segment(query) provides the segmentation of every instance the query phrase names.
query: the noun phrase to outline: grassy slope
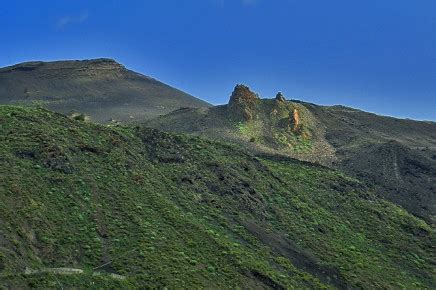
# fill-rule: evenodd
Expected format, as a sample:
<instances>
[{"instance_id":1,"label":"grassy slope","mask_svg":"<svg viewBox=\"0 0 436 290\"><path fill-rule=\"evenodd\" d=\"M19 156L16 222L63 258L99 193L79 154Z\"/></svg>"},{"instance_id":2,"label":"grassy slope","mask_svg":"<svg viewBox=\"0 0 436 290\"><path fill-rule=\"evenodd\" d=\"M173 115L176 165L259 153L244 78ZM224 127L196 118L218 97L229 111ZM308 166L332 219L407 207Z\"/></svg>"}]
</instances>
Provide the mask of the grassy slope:
<instances>
[{"instance_id":1,"label":"grassy slope","mask_svg":"<svg viewBox=\"0 0 436 290\"><path fill-rule=\"evenodd\" d=\"M298 159L322 164L345 172L357 178L373 188L384 198L399 205L432 225L436 224L436 205L435 200L436 186L436 123L405 120L381 116L341 106L322 106L296 101L279 102L269 99L261 99L253 113L253 120L242 122L233 118L226 105L203 109L184 109L147 121L146 125L163 131L194 134L241 144L254 152L284 154ZM299 111L304 134L297 134L288 128L282 126L282 122L295 108Z\"/></svg>"},{"instance_id":2,"label":"grassy slope","mask_svg":"<svg viewBox=\"0 0 436 290\"><path fill-rule=\"evenodd\" d=\"M68 286L126 287L142 286L199 287L312 287L332 286L395 287L435 286L432 271L434 232L428 225L390 203L377 198L357 181L332 170L285 159L259 159L236 147L199 138L161 133L150 129L125 127L107 127L70 120L60 115L40 109L1 106L0 111L0 200L0 286L56 287L57 283ZM93 268L111 262L100 270L125 275L129 278L121 282L106 276L77 275L65 276L49 274L21 275L25 268L62 267L82 268L91 273Z\"/></svg>"}]
</instances>

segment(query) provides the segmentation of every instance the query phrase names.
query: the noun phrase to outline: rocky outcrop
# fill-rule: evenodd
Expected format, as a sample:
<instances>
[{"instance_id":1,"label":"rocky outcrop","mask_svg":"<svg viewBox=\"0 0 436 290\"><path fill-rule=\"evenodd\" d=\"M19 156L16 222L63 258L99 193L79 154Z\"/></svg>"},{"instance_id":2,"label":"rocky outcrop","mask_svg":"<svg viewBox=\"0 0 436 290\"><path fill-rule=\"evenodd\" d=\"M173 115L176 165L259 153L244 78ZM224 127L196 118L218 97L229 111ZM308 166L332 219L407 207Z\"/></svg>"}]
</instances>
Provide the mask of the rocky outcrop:
<instances>
[{"instance_id":1,"label":"rocky outcrop","mask_svg":"<svg viewBox=\"0 0 436 290\"><path fill-rule=\"evenodd\" d=\"M301 126L301 122L298 110L294 108L292 111L289 111L289 115L288 117L281 120L281 126L292 130L295 133L300 131Z\"/></svg>"},{"instance_id":2,"label":"rocky outcrop","mask_svg":"<svg viewBox=\"0 0 436 290\"><path fill-rule=\"evenodd\" d=\"M300 119L298 110L294 108L293 113L293 131L295 132L299 130L300 126Z\"/></svg>"},{"instance_id":3,"label":"rocky outcrop","mask_svg":"<svg viewBox=\"0 0 436 290\"><path fill-rule=\"evenodd\" d=\"M235 118L240 119L247 121L252 120L255 116L255 109L258 102L260 100L258 95L251 91L247 86L241 84L237 84L230 98L228 105L228 109L231 116Z\"/></svg>"},{"instance_id":4,"label":"rocky outcrop","mask_svg":"<svg viewBox=\"0 0 436 290\"><path fill-rule=\"evenodd\" d=\"M277 102L285 102L286 100L284 96L281 92L278 92L275 98Z\"/></svg>"}]
</instances>

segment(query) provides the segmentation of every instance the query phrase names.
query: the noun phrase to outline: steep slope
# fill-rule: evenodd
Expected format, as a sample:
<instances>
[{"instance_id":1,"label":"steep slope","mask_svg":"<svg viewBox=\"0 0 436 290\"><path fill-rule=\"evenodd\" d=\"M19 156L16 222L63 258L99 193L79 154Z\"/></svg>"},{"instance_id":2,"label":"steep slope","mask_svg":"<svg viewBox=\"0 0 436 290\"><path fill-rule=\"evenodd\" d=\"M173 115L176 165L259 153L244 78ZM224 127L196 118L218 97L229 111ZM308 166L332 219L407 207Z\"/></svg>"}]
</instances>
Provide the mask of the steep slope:
<instances>
[{"instance_id":1,"label":"steep slope","mask_svg":"<svg viewBox=\"0 0 436 290\"><path fill-rule=\"evenodd\" d=\"M377 115L341 106L326 107L303 103L326 128L326 139L335 148L337 158L336 167L363 180L372 185L386 198L402 206L414 214L425 219L429 222L435 224L436 218L436 123L405 120Z\"/></svg>"},{"instance_id":2,"label":"steep slope","mask_svg":"<svg viewBox=\"0 0 436 290\"><path fill-rule=\"evenodd\" d=\"M394 201L418 215L424 217L429 213L436 213L436 162L433 162L418 152L412 150L396 141L389 141L382 143L371 143L359 147L344 153L345 155L339 165L345 171L356 176L370 184L375 184L387 199Z\"/></svg>"},{"instance_id":3,"label":"steep slope","mask_svg":"<svg viewBox=\"0 0 436 290\"><path fill-rule=\"evenodd\" d=\"M166 131L208 136L210 138L238 143L258 154L281 154L302 160L318 163L334 168L340 169L366 182L368 186L374 187L380 195L402 206L414 214L425 219L431 223L435 223L436 205L436 123L405 120L380 116L341 106L326 107L294 100L288 101L279 93L275 99L261 99L245 86L237 85L227 105L203 109L182 109L146 122L147 126Z\"/></svg>"},{"instance_id":4,"label":"steep slope","mask_svg":"<svg viewBox=\"0 0 436 290\"><path fill-rule=\"evenodd\" d=\"M181 107L207 107L209 104L151 78L134 72L127 69L120 64L110 59L94 59L96 60L44 62L28 62L0 69L0 103L4 104L37 102L50 109L66 114L73 112L85 113L95 121L102 122L107 122L112 119L120 121L133 121L146 119L170 112Z\"/></svg>"},{"instance_id":5,"label":"steep slope","mask_svg":"<svg viewBox=\"0 0 436 290\"><path fill-rule=\"evenodd\" d=\"M40 109L0 106L0 200L0 285L13 288L34 287L98 287L193 288L206 287L229 288L334 288L361 287L369 288L420 287L434 288L434 230L421 220L368 191L361 183L334 170L277 156L258 158L235 146L194 137L169 134L141 127L102 126L69 119L61 115ZM60 267L83 269L86 273L65 275L52 273L51 269Z\"/></svg>"}]
</instances>

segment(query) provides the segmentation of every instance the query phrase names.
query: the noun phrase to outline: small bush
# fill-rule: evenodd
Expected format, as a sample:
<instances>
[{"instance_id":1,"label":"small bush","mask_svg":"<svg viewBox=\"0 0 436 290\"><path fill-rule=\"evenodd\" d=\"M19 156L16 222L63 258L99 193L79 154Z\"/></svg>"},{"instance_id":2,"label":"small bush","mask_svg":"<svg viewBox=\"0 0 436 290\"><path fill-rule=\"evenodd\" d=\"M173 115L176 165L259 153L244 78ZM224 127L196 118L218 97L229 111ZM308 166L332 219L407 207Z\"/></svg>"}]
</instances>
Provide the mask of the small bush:
<instances>
[{"instance_id":1,"label":"small bush","mask_svg":"<svg viewBox=\"0 0 436 290\"><path fill-rule=\"evenodd\" d=\"M85 115L83 114L78 114L74 116L73 115L73 119L79 121L85 121Z\"/></svg>"},{"instance_id":2,"label":"small bush","mask_svg":"<svg viewBox=\"0 0 436 290\"><path fill-rule=\"evenodd\" d=\"M74 112L72 113L70 113L69 117L74 120L80 121L85 122L83 121L88 121L90 120L89 116L86 115L82 113Z\"/></svg>"}]
</instances>

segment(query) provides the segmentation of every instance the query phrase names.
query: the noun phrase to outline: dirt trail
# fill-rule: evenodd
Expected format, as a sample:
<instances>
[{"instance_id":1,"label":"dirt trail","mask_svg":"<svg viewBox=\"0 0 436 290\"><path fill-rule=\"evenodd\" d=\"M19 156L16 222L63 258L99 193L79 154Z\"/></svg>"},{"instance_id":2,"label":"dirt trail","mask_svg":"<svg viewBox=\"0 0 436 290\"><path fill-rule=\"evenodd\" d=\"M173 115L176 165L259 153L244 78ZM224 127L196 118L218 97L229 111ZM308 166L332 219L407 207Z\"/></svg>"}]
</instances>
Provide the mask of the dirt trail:
<instances>
[{"instance_id":1,"label":"dirt trail","mask_svg":"<svg viewBox=\"0 0 436 290\"><path fill-rule=\"evenodd\" d=\"M26 269L24 273L26 275L30 275L44 273L50 273L62 275L66 275L83 274L85 270L74 268L44 268L35 270L27 268ZM122 275L112 273L94 272L93 271L93 276L107 275L115 279L124 280L126 279L126 277Z\"/></svg>"}]
</instances>

